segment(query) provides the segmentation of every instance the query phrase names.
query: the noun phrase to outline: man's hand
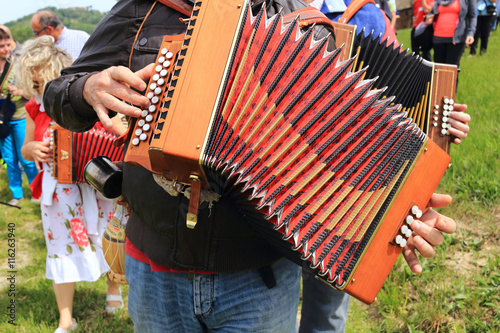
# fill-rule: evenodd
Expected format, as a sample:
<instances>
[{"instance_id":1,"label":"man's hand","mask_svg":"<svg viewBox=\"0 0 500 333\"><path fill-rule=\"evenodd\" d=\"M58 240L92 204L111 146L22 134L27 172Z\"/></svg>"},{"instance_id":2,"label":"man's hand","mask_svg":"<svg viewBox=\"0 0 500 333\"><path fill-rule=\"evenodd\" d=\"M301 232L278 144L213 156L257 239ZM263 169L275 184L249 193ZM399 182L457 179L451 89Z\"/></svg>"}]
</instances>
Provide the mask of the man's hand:
<instances>
[{"instance_id":1,"label":"man's hand","mask_svg":"<svg viewBox=\"0 0 500 333\"><path fill-rule=\"evenodd\" d=\"M451 112L449 118L450 116L449 122L452 127L448 129L451 135L455 136L454 141L455 144L459 144L463 141L461 140L466 138L468 133L470 129L468 124L471 120L471 116L467 113L465 113L466 109L467 109L467 105L463 104L454 104L454 111Z\"/></svg>"},{"instance_id":2,"label":"man's hand","mask_svg":"<svg viewBox=\"0 0 500 333\"><path fill-rule=\"evenodd\" d=\"M103 125L110 129L113 124L109 116L109 110L133 117L138 117L142 114L140 107L146 107L149 103L149 99L138 92L146 89L146 81L150 77L154 64L150 64L144 68L134 73L124 66L111 67L101 72L94 74L88 78L84 86L83 95L84 99L92 106Z\"/></svg>"},{"instance_id":3,"label":"man's hand","mask_svg":"<svg viewBox=\"0 0 500 333\"><path fill-rule=\"evenodd\" d=\"M403 250L403 254L409 266L414 273L421 273L422 269L415 251L416 250L424 257L430 258L435 255L435 251L434 246L440 245L444 239L443 233L454 233L456 230L456 224L454 220L436 212L431 208L440 208L449 204L452 200L451 196L434 193L430 199L425 210L420 220L415 220L411 225L414 234L409 238L406 246Z\"/></svg>"}]
</instances>

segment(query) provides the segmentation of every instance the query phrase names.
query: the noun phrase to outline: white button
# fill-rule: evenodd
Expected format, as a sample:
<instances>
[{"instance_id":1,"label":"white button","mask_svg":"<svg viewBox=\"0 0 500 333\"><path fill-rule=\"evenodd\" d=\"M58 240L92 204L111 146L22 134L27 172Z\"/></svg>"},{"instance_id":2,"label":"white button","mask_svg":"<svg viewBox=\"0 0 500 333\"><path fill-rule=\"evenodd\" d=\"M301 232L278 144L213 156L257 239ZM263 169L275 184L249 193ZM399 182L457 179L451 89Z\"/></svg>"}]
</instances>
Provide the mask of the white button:
<instances>
[{"instance_id":1,"label":"white button","mask_svg":"<svg viewBox=\"0 0 500 333\"><path fill-rule=\"evenodd\" d=\"M151 102L154 104L158 103L159 99L157 96L153 96L155 97L151 98Z\"/></svg>"},{"instance_id":2,"label":"white button","mask_svg":"<svg viewBox=\"0 0 500 333\"><path fill-rule=\"evenodd\" d=\"M439 118L436 116L432 118L436 121L438 121Z\"/></svg>"},{"instance_id":3,"label":"white button","mask_svg":"<svg viewBox=\"0 0 500 333\"><path fill-rule=\"evenodd\" d=\"M163 77L165 77L168 73L169 72L165 69L164 69L160 71L160 75Z\"/></svg>"},{"instance_id":4,"label":"white button","mask_svg":"<svg viewBox=\"0 0 500 333\"><path fill-rule=\"evenodd\" d=\"M414 215L418 218L421 218L423 213L421 210L418 210L416 214Z\"/></svg>"},{"instance_id":5,"label":"white button","mask_svg":"<svg viewBox=\"0 0 500 333\"><path fill-rule=\"evenodd\" d=\"M411 215L408 215L406 218L406 222L409 226L410 225L413 223L414 219Z\"/></svg>"},{"instance_id":6,"label":"white button","mask_svg":"<svg viewBox=\"0 0 500 333\"><path fill-rule=\"evenodd\" d=\"M413 215L416 215L419 210L420 210L418 206L414 205L413 207L412 205L411 211Z\"/></svg>"},{"instance_id":7,"label":"white button","mask_svg":"<svg viewBox=\"0 0 500 333\"><path fill-rule=\"evenodd\" d=\"M136 136L140 136L142 133L142 129L138 128L140 129L138 129L134 132Z\"/></svg>"},{"instance_id":8,"label":"white button","mask_svg":"<svg viewBox=\"0 0 500 333\"><path fill-rule=\"evenodd\" d=\"M153 116L151 115L147 115L149 116L146 116L145 120L148 122L151 122L153 120Z\"/></svg>"},{"instance_id":9,"label":"white button","mask_svg":"<svg viewBox=\"0 0 500 333\"><path fill-rule=\"evenodd\" d=\"M395 240L396 244L401 244L402 240L403 242L403 237L401 235L397 235Z\"/></svg>"},{"instance_id":10,"label":"white button","mask_svg":"<svg viewBox=\"0 0 500 333\"><path fill-rule=\"evenodd\" d=\"M444 101L445 104L449 104L450 102L451 101L447 98L445 98Z\"/></svg>"},{"instance_id":11,"label":"white button","mask_svg":"<svg viewBox=\"0 0 500 333\"><path fill-rule=\"evenodd\" d=\"M434 122L433 125L435 127L439 126L438 125L438 123Z\"/></svg>"},{"instance_id":12,"label":"white button","mask_svg":"<svg viewBox=\"0 0 500 333\"><path fill-rule=\"evenodd\" d=\"M167 54L168 50L168 49L164 47L163 49L162 47L161 54L163 55Z\"/></svg>"},{"instance_id":13,"label":"white button","mask_svg":"<svg viewBox=\"0 0 500 333\"><path fill-rule=\"evenodd\" d=\"M406 239L402 239L401 244L400 242L400 247L403 248L405 247L407 243Z\"/></svg>"},{"instance_id":14,"label":"white button","mask_svg":"<svg viewBox=\"0 0 500 333\"><path fill-rule=\"evenodd\" d=\"M150 99L154 97L154 93L150 91L150 93L149 91L146 96L149 100Z\"/></svg>"},{"instance_id":15,"label":"white button","mask_svg":"<svg viewBox=\"0 0 500 333\"><path fill-rule=\"evenodd\" d=\"M453 99L449 99L449 104L454 104L454 100Z\"/></svg>"},{"instance_id":16,"label":"white button","mask_svg":"<svg viewBox=\"0 0 500 333\"><path fill-rule=\"evenodd\" d=\"M409 229L407 225L403 225L401 228L401 232L402 234L406 234L406 233L408 230Z\"/></svg>"},{"instance_id":17,"label":"white button","mask_svg":"<svg viewBox=\"0 0 500 333\"><path fill-rule=\"evenodd\" d=\"M153 82L154 83L151 83L150 87L149 85L150 90L154 90L157 86L157 84Z\"/></svg>"},{"instance_id":18,"label":"white button","mask_svg":"<svg viewBox=\"0 0 500 333\"><path fill-rule=\"evenodd\" d=\"M155 68L155 70L156 72L160 72L163 68L161 65L157 65Z\"/></svg>"},{"instance_id":19,"label":"white button","mask_svg":"<svg viewBox=\"0 0 500 333\"><path fill-rule=\"evenodd\" d=\"M144 132L146 132L150 130L150 125L148 124L144 124L144 126L142 128Z\"/></svg>"},{"instance_id":20,"label":"white button","mask_svg":"<svg viewBox=\"0 0 500 333\"><path fill-rule=\"evenodd\" d=\"M451 113L448 111L444 111L443 114L445 116L447 116Z\"/></svg>"},{"instance_id":21,"label":"white button","mask_svg":"<svg viewBox=\"0 0 500 333\"><path fill-rule=\"evenodd\" d=\"M439 111L435 110L434 113L435 115L439 115Z\"/></svg>"},{"instance_id":22,"label":"white button","mask_svg":"<svg viewBox=\"0 0 500 333\"><path fill-rule=\"evenodd\" d=\"M160 87L157 87L154 91L155 94L157 95L161 94L162 90Z\"/></svg>"},{"instance_id":23,"label":"white button","mask_svg":"<svg viewBox=\"0 0 500 333\"><path fill-rule=\"evenodd\" d=\"M140 140L138 138L134 138L132 141L132 144L136 146L137 145L139 144Z\"/></svg>"},{"instance_id":24,"label":"white button","mask_svg":"<svg viewBox=\"0 0 500 333\"><path fill-rule=\"evenodd\" d=\"M439 105L435 105L434 109L435 108L437 110L439 110L440 106Z\"/></svg>"},{"instance_id":25,"label":"white button","mask_svg":"<svg viewBox=\"0 0 500 333\"><path fill-rule=\"evenodd\" d=\"M158 59L158 63L162 63L166 60L164 56L160 56Z\"/></svg>"},{"instance_id":26,"label":"white button","mask_svg":"<svg viewBox=\"0 0 500 333\"><path fill-rule=\"evenodd\" d=\"M156 81L160 78L159 74L154 74L153 76L153 80Z\"/></svg>"},{"instance_id":27,"label":"white button","mask_svg":"<svg viewBox=\"0 0 500 333\"><path fill-rule=\"evenodd\" d=\"M449 109L448 107L449 111L453 111L454 110L454 106L453 105L449 105Z\"/></svg>"},{"instance_id":28,"label":"white button","mask_svg":"<svg viewBox=\"0 0 500 333\"><path fill-rule=\"evenodd\" d=\"M441 132L442 135L445 135L449 132L445 129L442 129Z\"/></svg>"},{"instance_id":29,"label":"white button","mask_svg":"<svg viewBox=\"0 0 500 333\"><path fill-rule=\"evenodd\" d=\"M145 123L145 121L146 120L142 119L138 121L138 125L139 127L143 127Z\"/></svg>"},{"instance_id":30,"label":"white button","mask_svg":"<svg viewBox=\"0 0 500 333\"><path fill-rule=\"evenodd\" d=\"M166 55L166 56L167 59L171 59L173 57L173 53L172 52L168 52Z\"/></svg>"},{"instance_id":31,"label":"white button","mask_svg":"<svg viewBox=\"0 0 500 333\"><path fill-rule=\"evenodd\" d=\"M440 126L443 128L447 128L447 124L444 123Z\"/></svg>"},{"instance_id":32,"label":"white button","mask_svg":"<svg viewBox=\"0 0 500 333\"><path fill-rule=\"evenodd\" d=\"M143 133L144 134L141 134L139 138L141 141L145 141L147 138L147 134Z\"/></svg>"},{"instance_id":33,"label":"white button","mask_svg":"<svg viewBox=\"0 0 500 333\"><path fill-rule=\"evenodd\" d=\"M149 114L147 110L142 110L141 117L145 117Z\"/></svg>"},{"instance_id":34,"label":"white button","mask_svg":"<svg viewBox=\"0 0 500 333\"><path fill-rule=\"evenodd\" d=\"M154 105L150 105L149 108L149 112L155 112L156 110L156 106Z\"/></svg>"},{"instance_id":35,"label":"white button","mask_svg":"<svg viewBox=\"0 0 500 333\"><path fill-rule=\"evenodd\" d=\"M405 234L405 235L407 238L411 237L412 233L412 231L413 230L409 229L408 230Z\"/></svg>"},{"instance_id":36,"label":"white button","mask_svg":"<svg viewBox=\"0 0 500 333\"><path fill-rule=\"evenodd\" d=\"M163 67L165 68L169 68L171 63L169 62L171 61L166 60L168 61L163 62Z\"/></svg>"},{"instance_id":37,"label":"white button","mask_svg":"<svg viewBox=\"0 0 500 333\"><path fill-rule=\"evenodd\" d=\"M162 78L159 78L157 82L158 86L162 86L165 82L166 81Z\"/></svg>"}]
</instances>

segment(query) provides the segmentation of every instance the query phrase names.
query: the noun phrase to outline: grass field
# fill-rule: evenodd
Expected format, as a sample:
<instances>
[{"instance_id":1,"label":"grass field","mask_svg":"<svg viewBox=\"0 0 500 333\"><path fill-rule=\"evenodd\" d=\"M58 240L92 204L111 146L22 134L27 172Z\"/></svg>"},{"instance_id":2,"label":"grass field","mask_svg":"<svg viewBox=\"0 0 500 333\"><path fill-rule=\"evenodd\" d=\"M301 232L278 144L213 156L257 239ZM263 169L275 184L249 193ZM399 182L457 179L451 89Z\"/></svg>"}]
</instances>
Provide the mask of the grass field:
<instances>
[{"instance_id":1,"label":"grass field","mask_svg":"<svg viewBox=\"0 0 500 333\"><path fill-rule=\"evenodd\" d=\"M500 176L500 123L498 55L500 51L500 32L496 31L491 38L487 55L470 58L467 50L462 60L459 86L456 101L467 104L472 118L470 135L462 145L452 147L452 168L448 170L439 187L439 192L452 194L455 202L441 211L455 218L459 226L457 233L446 237L444 245L439 247L435 258L423 260L424 273L418 275L411 273L404 261L399 259L373 305L367 306L353 299L350 308L347 332L500 332ZM2 317L0 321L0 332L53 332L57 324L58 314L55 300L50 281L45 278L45 248L39 206L25 199L20 210L0 205L0 272L0 305ZM104 312L106 286L105 279L101 278L97 283L77 283L74 305L74 315L79 324L78 332L133 332L133 326L125 308L113 317ZM11 199L5 170L0 167L0 201L7 201ZM398 38L405 45L410 45L409 30L398 31ZM8 267L9 245L15 243L15 261L11 261L13 268ZM11 300L15 301L15 327L9 323L12 306ZM25 179L25 197L29 197L29 189ZM10 275L15 275L15 283L9 280ZM121 288L126 296L127 287Z\"/></svg>"}]
</instances>

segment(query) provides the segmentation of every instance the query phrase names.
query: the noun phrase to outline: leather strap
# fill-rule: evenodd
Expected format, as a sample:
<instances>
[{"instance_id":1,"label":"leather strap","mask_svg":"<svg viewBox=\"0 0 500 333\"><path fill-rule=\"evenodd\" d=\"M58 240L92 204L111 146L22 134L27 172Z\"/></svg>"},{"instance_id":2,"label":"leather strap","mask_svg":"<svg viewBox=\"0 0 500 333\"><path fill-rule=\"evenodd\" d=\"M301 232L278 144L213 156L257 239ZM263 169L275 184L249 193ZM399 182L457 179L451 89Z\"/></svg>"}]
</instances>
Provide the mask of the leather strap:
<instances>
[{"instance_id":1,"label":"leather strap","mask_svg":"<svg viewBox=\"0 0 500 333\"><path fill-rule=\"evenodd\" d=\"M348 5L346 10L343 14L339 19L338 22L341 23L347 23L352 17L355 14L359 11L359 9L366 5L366 4L371 3L375 4L374 0L352 0L352 2Z\"/></svg>"},{"instance_id":2,"label":"leather strap","mask_svg":"<svg viewBox=\"0 0 500 333\"><path fill-rule=\"evenodd\" d=\"M181 0L158 0L158 1L167 6L185 15L190 17L193 7Z\"/></svg>"},{"instance_id":3,"label":"leather strap","mask_svg":"<svg viewBox=\"0 0 500 333\"><path fill-rule=\"evenodd\" d=\"M308 6L283 16L283 20L284 24L289 24L299 16L299 27L303 27L308 26L313 24L317 24L326 25L334 29L333 22L320 11L314 7Z\"/></svg>"}]
</instances>

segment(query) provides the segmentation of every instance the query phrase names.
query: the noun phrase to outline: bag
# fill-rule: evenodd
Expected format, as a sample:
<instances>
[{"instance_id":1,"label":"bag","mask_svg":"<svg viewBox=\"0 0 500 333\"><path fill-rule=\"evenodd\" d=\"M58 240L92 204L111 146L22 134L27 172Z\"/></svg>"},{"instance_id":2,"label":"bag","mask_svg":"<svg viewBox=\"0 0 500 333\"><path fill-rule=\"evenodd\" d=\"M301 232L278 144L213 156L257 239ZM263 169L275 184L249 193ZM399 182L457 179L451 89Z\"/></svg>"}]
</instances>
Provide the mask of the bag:
<instances>
[{"instance_id":1,"label":"bag","mask_svg":"<svg viewBox=\"0 0 500 333\"><path fill-rule=\"evenodd\" d=\"M0 99L0 139L4 139L10 135L11 130L9 124L10 120L12 116L16 110L16 106L11 100L10 94L8 94L7 98Z\"/></svg>"},{"instance_id":2,"label":"bag","mask_svg":"<svg viewBox=\"0 0 500 333\"><path fill-rule=\"evenodd\" d=\"M432 49L432 42L434 30L433 29L433 24L427 25L426 24L422 22L415 28L414 37L414 42L417 47L419 51L426 52Z\"/></svg>"}]
</instances>

